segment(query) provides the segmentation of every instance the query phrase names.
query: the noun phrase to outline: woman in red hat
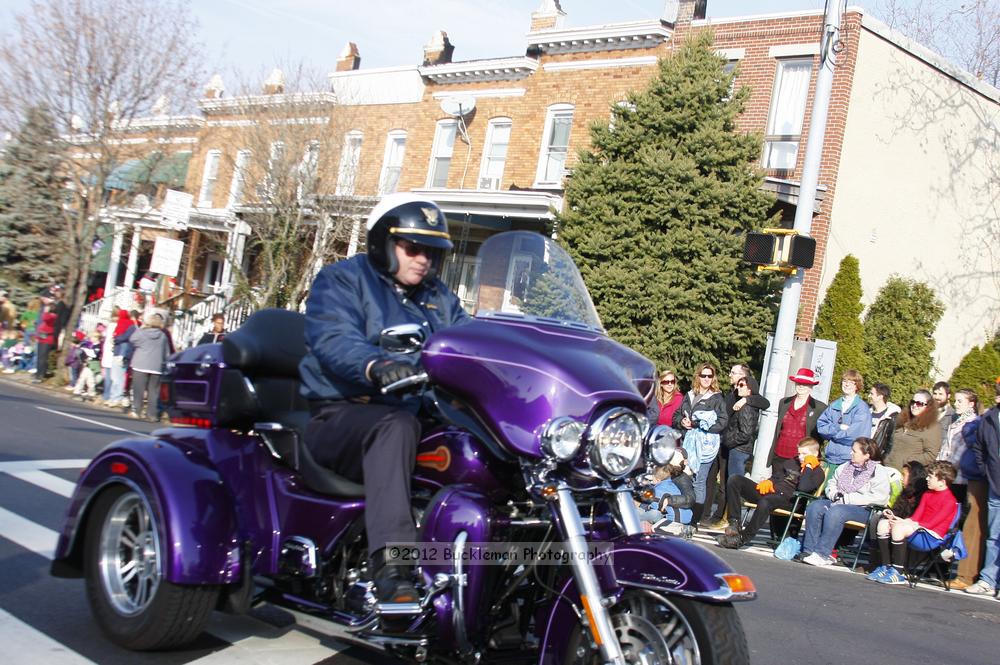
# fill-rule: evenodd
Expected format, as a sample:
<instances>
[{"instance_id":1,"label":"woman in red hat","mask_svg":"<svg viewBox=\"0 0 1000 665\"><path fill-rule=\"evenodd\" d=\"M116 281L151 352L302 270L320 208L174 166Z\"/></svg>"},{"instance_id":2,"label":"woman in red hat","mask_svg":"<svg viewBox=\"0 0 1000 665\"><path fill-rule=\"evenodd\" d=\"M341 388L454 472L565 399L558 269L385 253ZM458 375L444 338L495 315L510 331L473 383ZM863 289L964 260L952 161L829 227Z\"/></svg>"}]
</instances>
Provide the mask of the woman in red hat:
<instances>
[{"instance_id":1,"label":"woman in red hat","mask_svg":"<svg viewBox=\"0 0 1000 665\"><path fill-rule=\"evenodd\" d=\"M795 395L785 398L779 402L777 421L768 464L772 466L797 457L797 445L803 438L810 437L820 440L817 430L817 421L828 405L812 397L812 388L820 382L814 372L808 368L801 368L788 378L795 384Z\"/></svg>"}]
</instances>

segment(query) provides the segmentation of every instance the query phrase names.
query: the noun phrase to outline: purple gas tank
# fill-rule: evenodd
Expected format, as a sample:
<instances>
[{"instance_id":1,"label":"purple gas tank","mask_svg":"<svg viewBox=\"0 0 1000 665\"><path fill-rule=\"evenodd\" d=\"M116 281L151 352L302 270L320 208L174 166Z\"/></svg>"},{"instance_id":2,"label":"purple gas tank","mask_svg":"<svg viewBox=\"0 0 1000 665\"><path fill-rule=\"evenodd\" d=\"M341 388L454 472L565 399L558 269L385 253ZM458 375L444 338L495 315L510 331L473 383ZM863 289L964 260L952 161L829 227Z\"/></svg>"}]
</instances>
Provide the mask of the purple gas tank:
<instances>
[{"instance_id":1,"label":"purple gas tank","mask_svg":"<svg viewBox=\"0 0 1000 665\"><path fill-rule=\"evenodd\" d=\"M556 324L498 319L477 319L466 325L452 327L432 335L422 351L422 363L433 384L468 406L508 452L517 455L540 456L539 435L543 426L553 417L568 416L587 421L601 405L619 404L644 413L646 406L643 396L652 389L655 372L654 364L637 353L599 333Z\"/></svg>"}]
</instances>

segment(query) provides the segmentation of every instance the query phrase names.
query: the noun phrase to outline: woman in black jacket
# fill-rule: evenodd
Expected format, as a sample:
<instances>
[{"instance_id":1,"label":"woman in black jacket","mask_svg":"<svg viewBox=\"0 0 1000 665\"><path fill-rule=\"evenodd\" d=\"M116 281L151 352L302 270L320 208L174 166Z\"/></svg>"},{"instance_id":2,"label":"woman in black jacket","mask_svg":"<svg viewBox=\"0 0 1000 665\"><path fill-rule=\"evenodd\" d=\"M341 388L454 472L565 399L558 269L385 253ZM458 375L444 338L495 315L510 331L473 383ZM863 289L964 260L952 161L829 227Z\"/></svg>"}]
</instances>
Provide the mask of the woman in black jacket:
<instances>
[{"instance_id":1,"label":"woman in black jacket","mask_svg":"<svg viewBox=\"0 0 1000 665\"><path fill-rule=\"evenodd\" d=\"M729 423L723 434L722 446L729 451L728 477L735 475L743 475L748 469L749 464L752 463L754 448L758 432L758 422L761 409L766 409L769 404L768 400L760 396L758 384L752 376L748 375L737 382L736 391L738 398L729 419Z\"/></svg>"},{"instance_id":2,"label":"woman in black jacket","mask_svg":"<svg viewBox=\"0 0 1000 665\"><path fill-rule=\"evenodd\" d=\"M707 493L706 484L721 444L721 432L725 430L729 416L718 382L715 367L709 363L702 363L697 366L692 383L692 388L685 396L673 417L673 427L684 433L684 447L688 452L690 465L695 474L694 486L696 495L692 523L697 524L703 515L706 498L713 499Z\"/></svg>"}]
</instances>

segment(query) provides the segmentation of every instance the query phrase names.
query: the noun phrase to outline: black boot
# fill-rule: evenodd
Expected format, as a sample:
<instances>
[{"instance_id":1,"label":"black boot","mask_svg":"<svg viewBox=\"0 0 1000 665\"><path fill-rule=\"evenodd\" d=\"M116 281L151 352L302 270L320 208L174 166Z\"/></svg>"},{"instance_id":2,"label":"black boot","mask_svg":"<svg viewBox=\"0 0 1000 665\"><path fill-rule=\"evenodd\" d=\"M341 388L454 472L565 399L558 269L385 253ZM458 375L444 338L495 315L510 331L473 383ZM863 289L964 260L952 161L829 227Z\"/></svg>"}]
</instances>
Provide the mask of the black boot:
<instances>
[{"instance_id":1,"label":"black boot","mask_svg":"<svg viewBox=\"0 0 1000 665\"><path fill-rule=\"evenodd\" d=\"M419 595L413 583L413 571L411 566L385 561L385 549L380 549L371 556L370 563L377 601L381 604L412 603L419 601Z\"/></svg>"},{"instance_id":2,"label":"black boot","mask_svg":"<svg viewBox=\"0 0 1000 665\"><path fill-rule=\"evenodd\" d=\"M729 549L738 549L744 546L742 538L737 534L731 534L728 531L716 537L717 544L721 547Z\"/></svg>"},{"instance_id":3,"label":"black boot","mask_svg":"<svg viewBox=\"0 0 1000 665\"><path fill-rule=\"evenodd\" d=\"M734 519L730 519L726 528L725 529L724 534L728 536L740 537L741 535L740 529L739 520Z\"/></svg>"}]
</instances>

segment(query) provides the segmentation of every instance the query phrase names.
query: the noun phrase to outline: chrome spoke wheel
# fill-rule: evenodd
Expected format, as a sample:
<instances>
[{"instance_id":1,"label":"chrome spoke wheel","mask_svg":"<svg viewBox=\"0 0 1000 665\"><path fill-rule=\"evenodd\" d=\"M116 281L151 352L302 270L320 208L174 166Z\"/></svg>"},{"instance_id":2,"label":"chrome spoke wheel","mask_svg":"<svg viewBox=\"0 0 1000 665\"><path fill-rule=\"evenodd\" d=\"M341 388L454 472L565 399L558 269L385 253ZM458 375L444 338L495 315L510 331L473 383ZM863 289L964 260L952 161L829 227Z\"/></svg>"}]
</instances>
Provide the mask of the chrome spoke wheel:
<instances>
[{"instance_id":1,"label":"chrome spoke wheel","mask_svg":"<svg viewBox=\"0 0 1000 665\"><path fill-rule=\"evenodd\" d=\"M155 596L162 577L161 564L161 550L155 523L148 505L140 495L131 491L123 494L115 500L105 517L100 533L98 566L102 585L113 608L122 615L129 616L137 614L145 610Z\"/></svg>"},{"instance_id":2,"label":"chrome spoke wheel","mask_svg":"<svg viewBox=\"0 0 1000 665\"><path fill-rule=\"evenodd\" d=\"M702 659L695 633L690 622L683 611L666 596L649 591L632 590L627 592L611 610L612 625L627 664L632 665L702 665ZM595 665L600 663L599 653L590 646L585 644L577 647L569 662L580 665Z\"/></svg>"}]
</instances>

